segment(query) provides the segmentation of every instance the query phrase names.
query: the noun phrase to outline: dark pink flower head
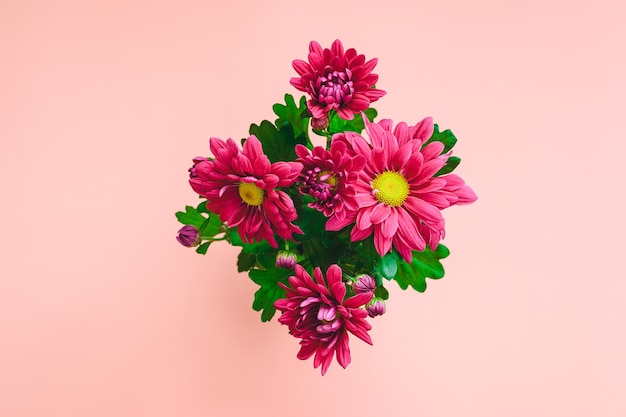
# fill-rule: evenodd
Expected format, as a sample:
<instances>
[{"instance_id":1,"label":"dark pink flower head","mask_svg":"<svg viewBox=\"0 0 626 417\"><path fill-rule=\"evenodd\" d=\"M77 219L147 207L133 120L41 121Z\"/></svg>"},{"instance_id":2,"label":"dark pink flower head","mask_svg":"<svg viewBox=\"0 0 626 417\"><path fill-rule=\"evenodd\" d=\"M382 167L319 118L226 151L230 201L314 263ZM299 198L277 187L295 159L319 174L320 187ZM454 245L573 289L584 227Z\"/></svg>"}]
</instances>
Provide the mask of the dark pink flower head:
<instances>
[{"instance_id":1,"label":"dark pink flower head","mask_svg":"<svg viewBox=\"0 0 626 417\"><path fill-rule=\"evenodd\" d=\"M304 165L299 180L301 193L310 195L316 200L308 205L323 213L327 217L332 215L344 219L346 207L355 211L357 206L354 196L353 184L358 179L359 173L365 164L365 158L359 155L348 155L346 143L333 141L329 151L319 145L311 151L303 145L296 145L297 160Z\"/></svg>"},{"instance_id":2,"label":"dark pink flower head","mask_svg":"<svg viewBox=\"0 0 626 417\"><path fill-rule=\"evenodd\" d=\"M295 269L295 275L289 278L289 286L280 284L286 291L286 298L275 301L275 307L282 312L279 322L289 327L289 331L294 337L303 339L300 342L301 348L297 356L301 360L309 359L314 353L314 368L321 366L321 374L325 374L335 355L338 362L344 369L351 362L348 331L367 343L372 344L368 331L372 326L365 320L369 313L362 307L373 298L373 292L361 293L344 300L347 288L342 280L342 270L338 265L332 265L328 268L325 280L320 268L315 268L313 278L298 264Z\"/></svg>"},{"instance_id":3,"label":"dark pink flower head","mask_svg":"<svg viewBox=\"0 0 626 417\"><path fill-rule=\"evenodd\" d=\"M285 192L276 189L276 187L286 187L292 185L300 173L302 165L296 162L277 162L272 164L262 150L261 144L255 136L251 136L245 141L242 152L232 138L225 142L217 138L210 138L210 148L215 158L195 161L190 183L195 192L208 199L207 208L219 215L221 220L230 227L238 227L239 234L244 242L267 240L274 247L278 247L274 233L283 239L292 239L292 233L303 233L300 229L291 222L298 218L293 202Z\"/></svg>"},{"instance_id":4,"label":"dark pink flower head","mask_svg":"<svg viewBox=\"0 0 626 417\"><path fill-rule=\"evenodd\" d=\"M366 123L366 128L371 144L358 134L349 132L335 138L348 144L350 152L364 156L367 162L355 186L355 198L359 207L355 210L348 211L345 218L330 217L325 229L336 231L354 222L350 241L359 241L373 234L376 251L383 256L394 247L407 262L411 262L413 250L423 251L427 244L434 250L445 232L441 210L455 204L471 203L477 198L473 191L457 175L434 176L447 162L449 154L442 154L444 144L440 142L425 143L433 134L433 123L431 118L426 118L413 127L401 122L394 128L391 120L384 120L378 123Z\"/></svg>"},{"instance_id":5,"label":"dark pink flower head","mask_svg":"<svg viewBox=\"0 0 626 417\"><path fill-rule=\"evenodd\" d=\"M297 59L293 61L293 67L300 76L291 79L291 84L299 90L308 93L312 98L306 103L314 118L323 119L330 110L336 110L341 118L348 120L353 119L355 114L367 109L371 103L377 100L384 95L385 91L373 88L378 79L378 75L371 73L377 63L377 58L365 62L365 56L356 52L352 47L344 52L342 42L336 39L330 48L323 49L319 43L312 41L309 47L308 63L302 60Z\"/></svg>"}]
</instances>

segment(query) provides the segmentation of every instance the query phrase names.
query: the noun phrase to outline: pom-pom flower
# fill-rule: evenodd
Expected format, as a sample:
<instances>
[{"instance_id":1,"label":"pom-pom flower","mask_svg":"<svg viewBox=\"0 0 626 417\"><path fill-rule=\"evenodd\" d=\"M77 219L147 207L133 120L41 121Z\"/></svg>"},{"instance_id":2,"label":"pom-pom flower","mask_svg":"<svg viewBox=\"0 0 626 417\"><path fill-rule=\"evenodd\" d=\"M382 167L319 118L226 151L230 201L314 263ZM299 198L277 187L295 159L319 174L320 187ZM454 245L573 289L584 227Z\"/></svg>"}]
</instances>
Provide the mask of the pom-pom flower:
<instances>
[{"instance_id":1,"label":"pom-pom flower","mask_svg":"<svg viewBox=\"0 0 626 417\"><path fill-rule=\"evenodd\" d=\"M292 239L293 233L303 233L300 229L291 222L298 218L292 199L283 191L277 190L276 187L287 187L292 185L300 173L302 165L296 162L277 162L272 165L262 150L261 142L254 136L250 136L243 145L243 152L231 138L225 142L217 138L210 138L210 148L215 160L200 160L195 164L189 181L194 191L207 199L207 208L219 215L220 219L230 227L237 227L241 238L245 242L267 240L273 248L278 246L274 234L283 239Z\"/></svg>"},{"instance_id":2,"label":"pom-pom flower","mask_svg":"<svg viewBox=\"0 0 626 417\"><path fill-rule=\"evenodd\" d=\"M321 366L321 372L323 376L329 367L335 354L337 361L344 369L351 361L348 332L368 343L373 344L368 332L372 327L365 319L369 313L362 307L372 299L373 292L360 293L346 299L346 287L342 280L342 270L338 265L332 265L328 268L325 280L320 268L315 268L312 278L300 264L295 267L295 275L289 278L289 286L280 283L286 291L286 298L277 300L274 307L283 312L278 321L287 326L294 337L302 339L300 342L301 348L297 356L302 361L314 355L314 368Z\"/></svg>"},{"instance_id":3,"label":"pom-pom flower","mask_svg":"<svg viewBox=\"0 0 626 417\"><path fill-rule=\"evenodd\" d=\"M379 255L383 256L394 247L407 262L412 262L412 250L424 251L427 239L432 250L444 234L444 223L441 210L454 204L469 203L477 199L473 191L454 175L449 184L445 176L434 176L445 165L449 155L442 153L444 145L440 142L425 143L433 134L433 123L431 118L426 118L415 126L399 123L394 130L391 120L384 120L379 124L366 122L366 128L371 144L358 134L350 132L336 136L332 141L345 141L353 154L365 156L367 163L354 186L358 209L349 211L343 219L335 216L328 220L326 230L338 231L350 224L355 223L351 233L351 241L360 241L373 234L375 247Z\"/></svg>"},{"instance_id":4,"label":"pom-pom flower","mask_svg":"<svg viewBox=\"0 0 626 417\"><path fill-rule=\"evenodd\" d=\"M403 122L394 126L391 120L374 121L379 112L369 106L386 93L374 87L379 77L373 73L377 59L367 60L352 48L345 50L337 39L328 50L315 41L310 42L308 61L294 60L293 65L299 76L291 79L291 85L310 96L297 99L285 94L285 104L277 103L272 108L278 118L273 122L266 120L250 126L250 135L240 148L234 140L209 139L212 157L196 157L188 171L190 186L201 198L200 204L175 213L182 226L177 235L179 243L205 255L210 245L220 240L241 248L237 261L237 271L245 272L258 287L252 306L266 322L280 310L279 321L300 341L299 360L313 358L313 364L324 376L334 359L345 369L350 362L349 334L372 345L369 320L385 314L389 293L386 282L396 281L403 290L410 286L420 292L425 291L427 278L442 278L444 269L441 260L451 253L441 242L446 231L441 211L453 205L473 202L477 197L459 176L453 173L461 160L450 152L457 140L450 130L440 131L429 117L412 127ZM312 135L318 135L326 146L315 146Z\"/></svg>"},{"instance_id":5,"label":"pom-pom flower","mask_svg":"<svg viewBox=\"0 0 626 417\"><path fill-rule=\"evenodd\" d=\"M386 92L373 87L378 79L378 75L372 73L377 63L377 59L372 59L366 62L363 54L357 54L355 49L351 48L345 51L341 41L335 40L330 48L323 49L319 43L312 41L309 48L308 62L297 59L293 61L293 66L300 77L291 78L291 84L299 90L308 93L311 98L307 101L308 108L315 119L324 119L330 110L336 110L340 117L347 120L352 120L356 114L368 108L370 103L374 102L384 95Z\"/></svg>"},{"instance_id":6,"label":"pom-pom flower","mask_svg":"<svg viewBox=\"0 0 626 417\"><path fill-rule=\"evenodd\" d=\"M303 145L297 145L295 149L298 159L304 166L299 180L301 193L310 195L316 200L308 205L323 213L327 217L332 215L343 220L345 216L345 208L353 210L359 208L354 198L354 190L353 186L366 162L365 158L359 155L350 156L346 154L347 147L345 143L337 141L332 143L329 151L319 145L311 151Z\"/></svg>"}]
</instances>

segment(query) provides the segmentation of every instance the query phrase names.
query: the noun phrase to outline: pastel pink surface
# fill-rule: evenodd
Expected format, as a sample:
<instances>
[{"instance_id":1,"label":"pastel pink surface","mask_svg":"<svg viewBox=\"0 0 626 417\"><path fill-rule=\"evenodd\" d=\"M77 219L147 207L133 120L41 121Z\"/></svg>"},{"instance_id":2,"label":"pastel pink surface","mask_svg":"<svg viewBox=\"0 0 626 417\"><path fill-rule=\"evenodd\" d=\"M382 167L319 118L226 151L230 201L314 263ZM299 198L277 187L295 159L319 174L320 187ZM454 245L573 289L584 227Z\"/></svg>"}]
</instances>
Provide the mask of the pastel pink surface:
<instances>
[{"instance_id":1,"label":"pastel pink surface","mask_svg":"<svg viewBox=\"0 0 626 417\"><path fill-rule=\"evenodd\" d=\"M339 6L272 0L264 2L3 2L0 6L0 187L2 191L0 257L0 416L298 416L383 414L390 416L626 416L625 276L622 263L625 232L624 111L626 107L624 5L619 1L416 2L344 2ZM386 315L372 320L373 347L351 338L352 362L346 371L334 364L323 379L309 361L296 360L297 343L278 322L264 323L250 307L256 285L235 271L236 249L216 244L204 258L177 244L174 212L197 201L185 176L194 156L208 154L208 137L244 138L250 123L272 117L271 107L286 92L294 93L292 59L305 59L310 39L327 46L336 38L378 62L379 87L388 93L375 104L381 116L414 123L429 115L460 138L454 152L464 160L457 171L480 196L476 204L444 210L448 233L444 242L451 250L444 280L429 282L427 293L402 292L393 282Z\"/></svg>"}]
</instances>

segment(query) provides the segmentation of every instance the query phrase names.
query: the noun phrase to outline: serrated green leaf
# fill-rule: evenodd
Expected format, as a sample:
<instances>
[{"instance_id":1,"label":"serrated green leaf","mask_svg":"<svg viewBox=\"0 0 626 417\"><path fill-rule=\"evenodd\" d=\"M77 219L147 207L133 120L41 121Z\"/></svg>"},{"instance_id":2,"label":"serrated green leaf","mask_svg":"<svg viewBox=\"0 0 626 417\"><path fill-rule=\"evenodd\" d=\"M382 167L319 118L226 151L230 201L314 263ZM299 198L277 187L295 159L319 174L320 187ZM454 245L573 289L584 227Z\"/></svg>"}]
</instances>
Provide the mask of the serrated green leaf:
<instances>
[{"instance_id":1,"label":"serrated green leaf","mask_svg":"<svg viewBox=\"0 0 626 417\"><path fill-rule=\"evenodd\" d=\"M206 206L207 200L205 200L203 199L200 204L199 203L195 210L199 213L206 213L206 214L210 213L210 212Z\"/></svg>"},{"instance_id":2,"label":"serrated green leaf","mask_svg":"<svg viewBox=\"0 0 626 417\"><path fill-rule=\"evenodd\" d=\"M450 156L446 164L435 174L435 176L439 176L447 174L452 172L459 164L461 160L460 158L455 156Z\"/></svg>"},{"instance_id":3,"label":"serrated green leaf","mask_svg":"<svg viewBox=\"0 0 626 417\"><path fill-rule=\"evenodd\" d=\"M402 289L406 289L410 286L420 292L424 292L427 286L426 282L426 278L439 279L444 276L444 268L439 259L446 258L450 252L443 244L439 244L435 251L431 251L428 247L423 252L413 251L413 258L411 263L401 262L398 263L398 270L394 278L395 280Z\"/></svg>"},{"instance_id":4,"label":"serrated green leaf","mask_svg":"<svg viewBox=\"0 0 626 417\"><path fill-rule=\"evenodd\" d=\"M335 111L329 113L329 125L328 130L330 134L341 133L341 132L350 131L361 133L365 127L363 119L360 113L355 115L354 120L345 120L339 117ZM367 117L370 121L374 120L378 113L375 109L370 107L364 111Z\"/></svg>"},{"instance_id":5,"label":"serrated green leaf","mask_svg":"<svg viewBox=\"0 0 626 417\"><path fill-rule=\"evenodd\" d=\"M374 295L383 299L386 300L389 298L389 293L387 289L382 286L377 286L374 292Z\"/></svg>"},{"instance_id":6,"label":"serrated green leaf","mask_svg":"<svg viewBox=\"0 0 626 417\"><path fill-rule=\"evenodd\" d=\"M284 122L278 130L275 125L265 119L260 125L251 124L249 133L256 136L261 143L264 152L272 163L280 161L293 161L296 159L295 148L296 144L306 145L307 141L306 135L302 134L295 136L293 126L288 122Z\"/></svg>"},{"instance_id":7,"label":"serrated green leaf","mask_svg":"<svg viewBox=\"0 0 626 417\"><path fill-rule=\"evenodd\" d=\"M191 206L185 206L185 212L180 211L175 213L176 216L179 222L186 225L192 225L199 229L201 228L204 223L207 219L207 218L198 212L197 209Z\"/></svg>"},{"instance_id":8,"label":"serrated green leaf","mask_svg":"<svg viewBox=\"0 0 626 417\"><path fill-rule=\"evenodd\" d=\"M293 132L296 137L303 133L308 138L308 121L309 123L308 111L306 103L306 99L303 95L300 99L299 105L296 105L293 95L285 94L285 105L278 103L274 104L273 109L274 113L279 117L275 120L275 124L279 129L286 123L292 124Z\"/></svg>"},{"instance_id":9,"label":"serrated green leaf","mask_svg":"<svg viewBox=\"0 0 626 417\"><path fill-rule=\"evenodd\" d=\"M393 278L396 274L398 266L397 264L398 256L392 252L387 254L383 257L379 258L374 268L374 275L379 275L389 280Z\"/></svg>"},{"instance_id":10,"label":"serrated green leaf","mask_svg":"<svg viewBox=\"0 0 626 417\"><path fill-rule=\"evenodd\" d=\"M256 255L258 263L264 268L267 269L271 269L276 268L276 264L277 250L261 253Z\"/></svg>"},{"instance_id":11,"label":"serrated green leaf","mask_svg":"<svg viewBox=\"0 0 626 417\"><path fill-rule=\"evenodd\" d=\"M265 239L260 242L248 243L244 243L241 238L238 232L237 228L230 228L228 232L228 240L232 246L237 246L242 247L244 252L252 254L260 254L266 252L275 250Z\"/></svg>"},{"instance_id":12,"label":"serrated green leaf","mask_svg":"<svg viewBox=\"0 0 626 417\"><path fill-rule=\"evenodd\" d=\"M281 282L286 284L290 275L294 275L292 271L281 268L263 269L251 269L249 272L250 279L261 287L255 292L253 304L254 311L262 311L261 318L263 322L269 321L274 315L276 311L274 306L274 302L279 299L285 297L285 290L280 287L277 283Z\"/></svg>"},{"instance_id":13,"label":"serrated green leaf","mask_svg":"<svg viewBox=\"0 0 626 417\"><path fill-rule=\"evenodd\" d=\"M434 124L434 130L432 135L430 139L426 141L424 145L436 141L443 142L444 146L442 153L446 153L453 148L457 141L457 139L450 129L440 132L437 124Z\"/></svg>"},{"instance_id":14,"label":"serrated green leaf","mask_svg":"<svg viewBox=\"0 0 626 417\"><path fill-rule=\"evenodd\" d=\"M248 253L242 250L238 256L237 260L237 264L238 272L244 272L249 270L255 266L257 258L256 255Z\"/></svg>"},{"instance_id":15,"label":"serrated green leaf","mask_svg":"<svg viewBox=\"0 0 626 417\"><path fill-rule=\"evenodd\" d=\"M209 213L209 218L205 220L205 221L199 230L200 234L203 239L211 238L223 232L222 226L223 224L216 213Z\"/></svg>"},{"instance_id":16,"label":"serrated green leaf","mask_svg":"<svg viewBox=\"0 0 626 417\"><path fill-rule=\"evenodd\" d=\"M187 205L185 212L178 212L175 214L180 223L187 225L192 225L198 229L200 236L204 239L211 238L218 234L223 232L222 227L222 223L217 214L209 212L206 208L206 201L204 201L196 208Z\"/></svg>"},{"instance_id":17,"label":"serrated green leaf","mask_svg":"<svg viewBox=\"0 0 626 417\"><path fill-rule=\"evenodd\" d=\"M208 249L211 243L212 242L204 242L196 248L196 252L203 255L206 255Z\"/></svg>"}]
</instances>

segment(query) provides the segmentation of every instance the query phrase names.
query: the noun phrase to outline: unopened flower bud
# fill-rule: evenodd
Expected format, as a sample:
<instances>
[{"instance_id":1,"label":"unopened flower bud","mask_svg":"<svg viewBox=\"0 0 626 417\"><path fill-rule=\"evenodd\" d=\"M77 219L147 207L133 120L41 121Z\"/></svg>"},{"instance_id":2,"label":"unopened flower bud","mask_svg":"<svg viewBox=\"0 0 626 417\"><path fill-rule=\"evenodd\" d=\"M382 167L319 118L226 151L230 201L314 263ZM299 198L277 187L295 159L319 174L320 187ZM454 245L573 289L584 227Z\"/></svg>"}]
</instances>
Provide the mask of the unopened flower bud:
<instances>
[{"instance_id":1,"label":"unopened flower bud","mask_svg":"<svg viewBox=\"0 0 626 417\"><path fill-rule=\"evenodd\" d=\"M386 312L386 307L385 303L383 299L379 297L375 297L367 304L366 309L369 316L373 318L377 316L382 315Z\"/></svg>"},{"instance_id":2,"label":"unopened flower bud","mask_svg":"<svg viewBox=\"0 0 626 417\"><path fill-rule=\"evenodd\" d=\"M201 238L198 231L196 227L192 225L185 225L178 231L178 235L176 238L178 242L182 245L186 247L192 247L196 246L201 242Z\"/></svg>"},{"instance_id":3,"label":"unopened flower bud","mask_svg":"<svg viewBox=\"0 0 626 417\"><path fill-rule=\"evenodd\" d=\"M313 117L311 120L311 125L314 130L322 130L326 129L329 125L329 120L327 116L323 116L323 117L318 119Z\"/></svg>"},{"instance_id":4,"label":"unopened flower bud","mask_svg":"<svg viewBox=\"0 0 626 417\"><path fill-rule=\"evenodd\" d=\"M297 264L297 257L295 253L286 250L282 250L277 253L276 260L276 267L279 268L279 267L287 269L294 269Z\"/></svg>"},{"instance_id":5,"label":"unopened flower bud","mask_svg":"<svg viewBox=\"0 0 626 417\"><path fill-rule=\"evenodd\" d=\"M376 288L376 281L370 276L365 274L361 274L363 275L358 276L356 281L352 283L355 293L365 293L374 291Z\"/></svg>"}]
</instances>

